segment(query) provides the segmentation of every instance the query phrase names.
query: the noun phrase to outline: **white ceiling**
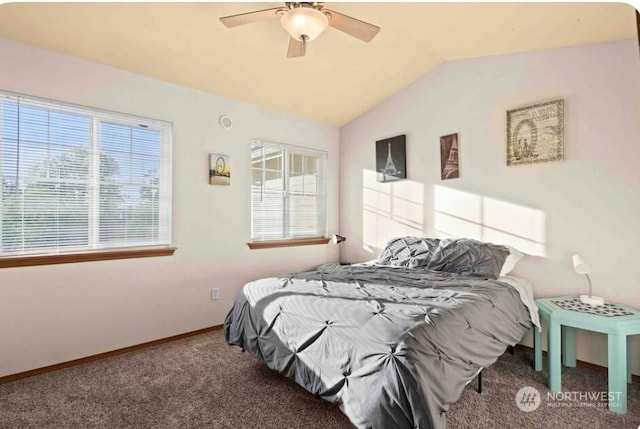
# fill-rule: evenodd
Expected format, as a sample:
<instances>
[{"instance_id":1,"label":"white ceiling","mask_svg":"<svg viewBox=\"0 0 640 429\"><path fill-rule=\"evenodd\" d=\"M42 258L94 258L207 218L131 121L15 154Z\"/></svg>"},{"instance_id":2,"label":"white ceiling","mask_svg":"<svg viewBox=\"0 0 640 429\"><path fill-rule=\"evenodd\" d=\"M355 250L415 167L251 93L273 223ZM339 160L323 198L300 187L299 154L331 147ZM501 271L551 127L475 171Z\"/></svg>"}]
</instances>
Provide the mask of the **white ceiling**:
<instances>
[{"instance_id":1,"label":"white ceiling","mask_svg":"<svg viewBox=\"0 0 640 429\"><path fill-rule=\"evenodd\" d=\"M0 35L145 75L284 111L336 126L345 124L445 61L636 38L635 8L621 3L328 3L326 7L379 26L383 29L372 42L367 44L331 28L309 44L305 58L286 58L288 36L276 19L228 29L220 23L219 17L283 5L283 3L12 3L0 5Z\"/></svg>"}]
</instances>

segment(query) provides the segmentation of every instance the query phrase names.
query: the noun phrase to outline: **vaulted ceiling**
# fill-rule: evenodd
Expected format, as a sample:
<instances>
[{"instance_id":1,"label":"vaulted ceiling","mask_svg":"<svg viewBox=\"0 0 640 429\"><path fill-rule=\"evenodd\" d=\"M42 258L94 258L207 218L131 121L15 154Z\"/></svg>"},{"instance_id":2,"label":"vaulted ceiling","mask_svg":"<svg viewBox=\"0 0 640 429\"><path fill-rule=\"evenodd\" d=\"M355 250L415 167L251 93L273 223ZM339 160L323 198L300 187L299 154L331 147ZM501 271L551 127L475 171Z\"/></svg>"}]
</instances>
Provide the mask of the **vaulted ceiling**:
<instances>
[{"instance_id":1,"label":"vaulted ceiling","mask_svg":"<svg viewBox=\"0 0 640 429\"><path fill-rule=\"evenodd\" d=\"M284 5L281 3L10 3L0 5L0 36L15 39L61 52L160 79L284 111L336 126L345 124L445 61L477 57L630 39L636 38L636 19L633 7L622 3L329 3L327 7L379 26L383 29L371 43L365 43L331 28L309 44L306 57L286 58L288 35L276 20L264 21L228 29L220 23L219 17Z\"/></svg>"}]
</instances>

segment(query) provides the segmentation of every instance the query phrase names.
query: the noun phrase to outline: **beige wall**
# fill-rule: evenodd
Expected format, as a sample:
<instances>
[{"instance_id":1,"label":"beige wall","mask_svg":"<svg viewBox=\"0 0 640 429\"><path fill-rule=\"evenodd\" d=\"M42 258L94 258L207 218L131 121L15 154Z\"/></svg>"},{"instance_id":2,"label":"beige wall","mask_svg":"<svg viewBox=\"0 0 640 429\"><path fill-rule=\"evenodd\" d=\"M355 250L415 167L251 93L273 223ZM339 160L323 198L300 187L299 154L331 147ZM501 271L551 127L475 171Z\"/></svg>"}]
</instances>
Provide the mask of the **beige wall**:
<instances>
[{"instance_id":1,"label":"beige wall","mask_svg":"<svg viewBox=\"0 0 640 429\"><path fill-rule=\"evenodd\" d=\"M165 120L173 122L173 244L179 248L173 257L99 262L0 270L0 376L11 374L223 323L236 293L246 281L260 277L307 269L337 259L337 247L330 245L250 251L246 244L250 239L249 144L252 138L261 138L327 150L329 154L329 233L337 231L338 169L338 129L290 115L152 79L5 39L0 39L0 89ZM230 154L232 167L232 186L208 186L208 155L212 152ZM216 121L222 113L234 119L233 129L226 131L221 129ZM209 300L211 287L220 287L220 301ZM274 98L280 89L274 88Z\"/></svg>"},{"instance_id":2,"label":"beige wall","mask_svg":"<svg viewBox=\"0 0 640 429\"><path fill-rule=\"evenodd\" d=\"M593 293L640 309L640 96L640 65L637 41L623 42L447 62L340 130L340 233L348 238L342 249L341 259L352 262L375 258L388 239L397 235L464 236L511 244L530 254L518 266L515 273L532 281L536 297L586 293L586 280L572 271L571 255L578 253L592 266ZM565 161L507 168L506 164L506 110L556 98L565 99ZM375 181L375 140L406 133L408 181L382 185ZM458 132L460 147L460 179L440 181L439 136ZM578 333L578 358L606 366L606 336ZM633 338L633 372L640 375L640 338Z\"/></svg>"}]
</instances>

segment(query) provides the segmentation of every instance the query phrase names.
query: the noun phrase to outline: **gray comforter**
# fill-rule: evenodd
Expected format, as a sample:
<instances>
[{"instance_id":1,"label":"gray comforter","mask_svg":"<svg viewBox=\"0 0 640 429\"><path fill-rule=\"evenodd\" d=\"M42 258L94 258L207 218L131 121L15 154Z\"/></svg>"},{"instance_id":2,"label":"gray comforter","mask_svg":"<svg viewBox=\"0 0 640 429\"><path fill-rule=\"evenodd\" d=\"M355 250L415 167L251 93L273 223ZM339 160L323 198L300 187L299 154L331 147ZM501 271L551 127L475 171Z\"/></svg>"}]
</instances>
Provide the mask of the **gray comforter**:
<instances>
[{"instance_id":1,"label":"gray comforter","mask_svg":"<svg viewBox=\"0 0 640 429\"><path fill-rule=\"evenodd\" d=\"M515 289L498 281L418 269L374 266L346 266L324 272L317 271L259 280L247 284L239 294L225 322L225 335L229 344L240 346L263 361L267 366L293 379L308 391L332 402L341 403L347 416L358 428L445 428L445 412L460 396L465 386L479 371L495 362L507 346L517 343L532 325L529 313Z\"/></svg>"}]
</instances>

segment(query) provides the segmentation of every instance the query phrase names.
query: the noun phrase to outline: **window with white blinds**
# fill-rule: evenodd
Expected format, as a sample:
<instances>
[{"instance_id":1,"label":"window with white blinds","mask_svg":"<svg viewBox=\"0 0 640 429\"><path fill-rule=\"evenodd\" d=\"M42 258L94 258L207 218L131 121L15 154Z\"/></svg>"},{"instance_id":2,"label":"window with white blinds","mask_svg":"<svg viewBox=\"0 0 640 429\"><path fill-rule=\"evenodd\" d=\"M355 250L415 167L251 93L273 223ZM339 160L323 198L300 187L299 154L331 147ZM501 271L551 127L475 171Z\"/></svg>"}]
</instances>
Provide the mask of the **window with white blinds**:
<instances>
[{"instance_id":1,"label":"window with white blinds","mask_svg":"<svg viewBox=\"0 0 640 429\"><path fill-rule=\"evenodd\" d=\"M9 93L0 93L0 176L2 180L0 220L0 256L32 254L51 254L121 248L166 245L170 244L171 208L171 123L136 117Z\"/></svg>"},{"instance_id":2,"label":"window with white blinds","mask_svg":"<svg viewBox=\"0 0 640 429\"><path fill-rule=\"evenodd\" d=\"M327 233L326 184L327 180L326 169L327 152L290 145L263 141L253 141L251 149L251 166L252 172L251 199L252 241L262 241L325 237Z\"/></svg>"}]
</instances>

